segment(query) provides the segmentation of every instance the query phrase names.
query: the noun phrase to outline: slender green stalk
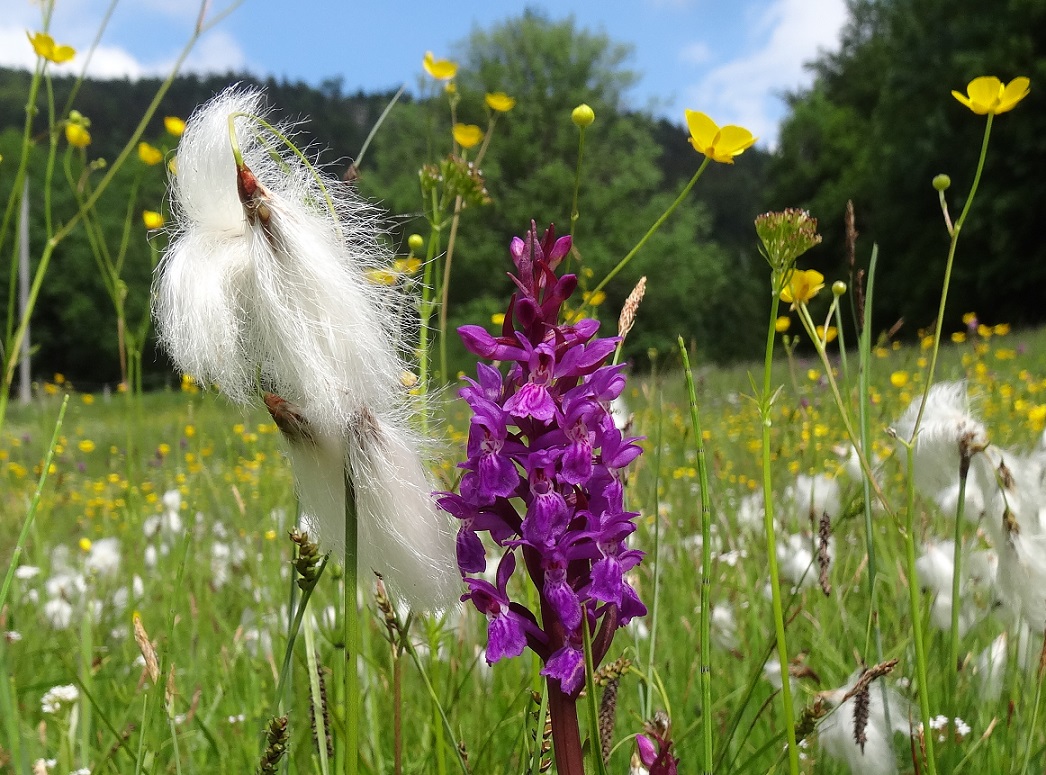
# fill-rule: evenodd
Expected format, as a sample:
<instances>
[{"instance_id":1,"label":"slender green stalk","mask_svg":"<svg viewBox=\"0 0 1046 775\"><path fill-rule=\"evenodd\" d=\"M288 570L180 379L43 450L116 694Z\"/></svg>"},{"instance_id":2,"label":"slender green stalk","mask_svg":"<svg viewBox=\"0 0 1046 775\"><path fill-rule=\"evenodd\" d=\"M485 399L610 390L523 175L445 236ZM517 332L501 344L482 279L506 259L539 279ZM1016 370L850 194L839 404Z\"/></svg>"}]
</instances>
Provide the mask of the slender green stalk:
<instances>
[{"instance_id":1,"label":"slender green stalk","mask_svg":"<svg viewBox=\"0 0 1046 775\"><path fill-rule=\"evenodd\" d=\"M358 667L360 618L357 606L358 576L358 519L354 486L348 466L344 469L345 531L343 595L343 636L345 657L343 711L345 725L344 756L344 775L356 775L359 771L360 747L359 733L360 719L360 689Z\"/></svg>"},{"instance_id":2,"label":"slender green stalk","mask_svg":"<svg viewBox=\"0 0 1046 775\"><path fill-rule=\"evenodd\" d=\"M69 401L68 393L63 399L50 443L46 452L39 477L24 520L13 550L8 568L0 590L0 611L4 610L11 585L23 551L41 501L43 490L49 477Z\"/></svg>"},{"instance_id":3,"label":"slender green stalk","mask_svg":"<svg viewBox=\"0 0 1046 775\"><path fill-rule=\"evenodd\" d=\"M706 156L699 168L674 201L653 224L639 241L629 252L603 279L591 292L589 298L593 298L600 291L628 264L647 242L661 227L687 196L699 179L710 162L710 158Z\"/></svg>"},{"instance_id":4,"label":"slender green stalk","mask_svg":"<svg viewBox=\"0 0 1046 775\"><path fill-rule=\"evenodd\" d=\"M282 716L289 705L289 697L287 691L292 675L292 663L293 651L297 635L301 628L305 613L315 585L314 584L303 592L300 602L294 608L293 601L296 595L292 589L291 596L292 606L288 609L293 612L293 618L288 624L287 643L275 693L277 700L277 707L275 715ZM316 580L320 579L331 555L327 554L322 559L317 571ZM292 587L297 588L296 582L292 579Z\"/></svg>"},{"instance_id":5,"label":"slender green stalk","mask_svg":"<svg viewBox=\"0 0 1046 775\"><path fill-rule=\"evenodd\" d=\"M702 772L706 775L711 775L713 768L713 750L710 631L711 595L711 505L708 469L695 385L687 351L683 338L679 337L678 344L682 359L690 407L691 421L697 452L697 460L701 492L701 524L702 546L700 627L701 634L700 655L700 679L702 698L702 711L701 716L703 745Z\"/></svg>"},{"instance_id":6,"label":"slender green stalk","mask_svg":"<svg viewBox=\"0 0 1046 775\"><path fill-rule=\"evenodd\" d=\"M584 156L585 136L586 126L578 126L579 131L578 154L570 218L570 234L572 238L576 232L576 224L580 216L578 209L578 201L581 182L582 165Z\"/></svg>"},{"instance_id":7,"label":"slender green stalk","mask_svg":"<svg viewBox=\"0 0 1046 775\"><path fill-rule=\"evenodd\" d=\"M913 442L920 426L936 371L945 311L954 264L954 260L959 236L975 197L981 178L986 158L994 114L988 114L979 157L973 182L962 211L950 231L951 238L948 251L939 307L934 328L934 340L924 386L923 395L913 428L912 437L906 441Z\"/></svg>"},{"instance_id":8,"label":"slender green stalk","mask_svg":"<svg viewBox=\"0 0 1046 775\"><path fill-rule=\"evenodd\" d=\"M931 775L937 775L933 735L930 726L930 705L926 654L922 624L922 612L919 587L917 582L914 517L915 513L915 491L914 478L911 474L913 469L914 447L906 444L908 478L906 486L905 527L904 533L905 555L909 594L909 610L915 653L917 679L918 683L917 690L926 756L926 771Z\"/></svg>"},{"instance_id":9,"label":"slender green stalk","mask_svg":"<svg viewBox=\"0 0 1046 775\"><path fill-rule=\"evenodd\" d=\"M959 478L959 488L954 528L953 569L951 592L951 604L949 654L946 677L948 718L953 738L955 729L956 705L955 697L956 691L955 683L959 669L960 633L959 623L960 617L961 574L963 538L962 531L965 509L966 492L969 468L968 454L964 451L961 455Z\"/></svg>"},{"instance_id":10,"label":"slender green stalk","mask_svg":"<svg viewBox=\"0 0 1046 775\"><path fill-rule=\"evenodd\" d=\"M662 403L662 395L659 391L658 397L659 405L657 430L655 439L653 496L654 510L654 541L652 561L653 573L653 598L651 602L649 621L650 630L643 712L643 718L648 719L653 717L653 699L654 673L658 628L660 619L661 563L661 526L659 492L661 477L663 426L664 413Z\"/></svg>"},{"instance_id":11,"label":"slender green stalk","mask_svg":"<svg viewBox=\"0 0 1046 775\"><path fill-rule=\"evenodd\" d=\"M771 382L774 344L776 335L775 326L780 300L775 288L771 308L765 353L762 391L759 402L761 416L762 478L764 501L764 526L766 534L767 558L769 569L777 653L782 680L781 694L787 743L790 775L798 775L799 764L794 712L789 675L789 665L776 545L771 457L771 434L774 399Z\"/></svg>"},{"instance_id":12,"label":"slender green stalk","mask_svg":"<svg viewBox=\"0 0 1046 775\"><path fill-rule=\"evenodd\" d=\"M605 764L602 757L602 751L599 718L594 677L595 670L593 662L591 635L587 622L583 622L582 626L585 667L586 706L589 723L589 757L590 763L587 771L592 775L607 775Z\"/></svg>"},{"instance_id":13,"label":"slender green stalk","mask_svg":"<svg viewBox=\"0 0 1046 775\"><path fill-rule=\"evenodd\" d=\"M327 739L334 731L326 729L326 718L324 712L322 694L319 678L319 667L316 657L314 627L311 619L306 619L304 626L304 636L306 652L306 662L308 670L311 702L310 707L310 714L315 732L316 746L321 775L329 775L330 769L328 754Z\"/></svg>"},{"instance_id":14,"label":"slender green stalk","mask_svg":"<svg viewBox=\"0 0 1046 775\"><path fill-rule=\"evenodd\" d=\"M1041 665L1036 675L1036 682L1030 723L1027 727L1028 731L1026 741L1023 762L1020 772L1025 773L1030 772L1029 768L1032 751L1036 742L1036 730L1040 729L1037 722L1040 709L1043 691L1043 685L1046 680L1046 671L1042 670Z\"/></svg>"},{"instance_id":15,"label":"slender green stalk","mask_svg":"<svg viewBox=\"0 0 1046 775\"><path fill-rule=\"evenodd\" d=\"M382 125L393 108L406 89L406 84L403 84L391 99L384 109L375 123L370 130L362 145L360 150L355 159L352 166L358 170L370 145L377 132Z\"/></svg>"},{"instance_id":16,"label":"slender green stalk","mask_svg":"<svg viewBox=\"0 0 1046 775\"><path fill-rule=\"evenodd\" d=\"M453 740L457 739L437 693L413 644L407 639L404 644L416 667L429 695L431 701L438 710L443 729ZM461 771L463 775L470 775L468 767L463 757L459 746L453 745Z\"/></svg>"}]
</instances>

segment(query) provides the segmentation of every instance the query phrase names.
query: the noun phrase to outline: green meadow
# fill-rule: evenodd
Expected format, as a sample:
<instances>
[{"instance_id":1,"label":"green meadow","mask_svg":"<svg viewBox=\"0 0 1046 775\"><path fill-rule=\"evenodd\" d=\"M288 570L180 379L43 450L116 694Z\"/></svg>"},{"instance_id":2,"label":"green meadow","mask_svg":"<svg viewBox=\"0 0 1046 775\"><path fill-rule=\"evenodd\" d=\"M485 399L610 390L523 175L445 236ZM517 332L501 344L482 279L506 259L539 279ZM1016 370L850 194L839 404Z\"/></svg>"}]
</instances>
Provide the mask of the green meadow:
<instances>
[{"instance_id":1,"label":"green meadow","mask_svg":"<svg viewBox=\"0 0 1046 775\"><path fill-rule=\"evenodd\" d=\"M3 771L24 772L23 763L57 758L60 773L87 766L91 772L245 772L257 769L263 728L274 712L276 683L287 640L292 545L286 537L297 513L292 479L275 425L263 410L245 412L187 382L185 391L134 396L81 393L57 374L30 407L13 407L0 441L3 535L15 537L30 507L36 514L17 565L39 571L16 574L3 615ZM747 368L694 367L711 480L712 707L703 707L699 686L701 539L697 460L678 357L661 356L655 374L632 380L625 396L634 433L644 436L645 453L628 472L627 505L643 514L633 544L648 556L631 574L652 615L621 631L607 660L628 659L619 683L609 771L627 772L636 734L655 710L668 712L682 772L698 772L701 715L711 713L721 772L767 772L783 765L784 736L771 667L773 638L764 534L743 507L760 483L760 434ZM399 747L404 772L491 772L541 770L538 661L532 654L486 666L484 618L469 606L413 618L406 635L413 650L393 647L370 580L361 581L362 772L392 772ZM798 477L822 477L838 485L839 512L832 515L833 557L827 572L828 595L816 581L817 566L786 587L786 620L796 712L843 685L871 647L861 487L848 476L838 451L848 443L818 363L803 357L775 362L774 383L784 386L775 403L771 453L779 532L811 546L810 516L796 507ZM1044 763L1045 725L1033 722L1040 697L1039 632L1021 647L1011 629L997 699L985 700L987 676L977 657L1010 627L985 592L979 619L961 638L961 670L947 666L948 635L931 624L932 592L920 595L930 671L927 691L934 716L951 706L966 731L937 744L938 758L968 772L1035 772ZM1000 445L1034 448L1046 422L1045 333L983 326L964 342L943 347L941 378L967 380L976 412ZM876 511L874 527L882 656L898 664L885 680L905 701L915 725L913 646L901 525ZM873 443L887 497L903 504L906 475L886 429L919 392L924 349L883 344L870 360ZM299 639L292 672L290 771L315 772L318 755L308 730L308 668ZM333 700L332 667L343 657L335 625L336 573L328 569L312 598L317 662ZM441 426L446 450L437 467L441 487L451 487L467 423L461 404L450 400ZM954 520L919 499L915 519L919 550L952 536ZM818 748L816 729L801 743L803 772L849 771ZM131 624L136 614L155 646L161 679L150 681ZM80 690L74 706L45 714L40 701L52 687L71 684ZM893 747L901 772L915 770L910 741L897 734ZM47 477L41 466L64 401L68 401ZM974 542L979 528L970 523L964 537Z\"/></svg>"}]
</instances>

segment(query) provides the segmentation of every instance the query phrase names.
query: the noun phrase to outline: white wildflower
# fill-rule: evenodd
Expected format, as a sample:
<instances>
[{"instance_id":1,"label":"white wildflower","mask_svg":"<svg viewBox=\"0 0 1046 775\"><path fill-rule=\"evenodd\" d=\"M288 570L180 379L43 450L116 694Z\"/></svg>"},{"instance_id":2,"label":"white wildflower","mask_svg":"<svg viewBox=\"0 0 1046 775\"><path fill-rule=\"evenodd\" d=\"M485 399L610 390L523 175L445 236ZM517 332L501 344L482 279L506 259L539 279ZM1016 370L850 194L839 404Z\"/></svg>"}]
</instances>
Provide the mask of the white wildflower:
<instances>
[{"instance_id":1,"label":"white wildflower","mask_svg":"<svg viewBox=\"0 0 1046 775\"><path fill-rule=\"evenodd\" d=\"M15 578L25 581L33 579L41 573L40 567L25 565L19 565L15 571Z\"/></svg>"},{"instance_id":2,"label":"white wildflower","mask_svg":"<svg viewBox=\"0 0 1046 775\"><path fill-rule=\"evenodd\" d=\"M74 685L60 685L52 688L45 693L41 699L41 708L43 713L51 715L57 714L60 711L68 708L78 701L79 697L79 693L78 688Z\"/></svg>"},{"instance_id":3,"label":"white wildflower","mask_svg":"<svg viewBox=\"0 0 1046 775\"><path fill-rule=\"evenodd\" d=\"M118 539L114 537L108 537L93 541L84 562L86 572L96 574L101 577L112 577L118 573L121 559Z\"/></svg>"}]
</instances>

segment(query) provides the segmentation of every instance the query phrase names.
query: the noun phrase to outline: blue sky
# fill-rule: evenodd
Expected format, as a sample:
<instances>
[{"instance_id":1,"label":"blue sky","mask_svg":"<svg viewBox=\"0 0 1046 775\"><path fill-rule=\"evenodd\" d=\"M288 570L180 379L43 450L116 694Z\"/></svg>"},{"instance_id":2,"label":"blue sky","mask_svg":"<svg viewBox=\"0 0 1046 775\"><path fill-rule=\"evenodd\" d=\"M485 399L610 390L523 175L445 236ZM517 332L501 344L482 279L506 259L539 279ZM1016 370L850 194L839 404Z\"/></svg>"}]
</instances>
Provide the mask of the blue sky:
<instances>
[{"instance_id":1,"label":"blue sky","mask_svg":"<svg viewBox=\"0 0 1046 775\"><path fill-rule=\"evenodd\" d=\"M197 72L237 69L317 84L327 77L342 76L347 91L395 88L404 83L413 91L422 75L421 60L426 50L451 59L474 26L484 28L519 15L525 7L541 9L554 20L572 15L580 27L606 33L612 40L632 46L633 56L627 65L642 76L628 97L634 108L646 109L682 124L684 107L704 111L721 124L736 123L754 130L764 147L773 146L783 108L781 93L810 83L803 65L823 49L833 49L846 18L845 0L735 0L731 4L706 0L532 0L528 2L457 2L300 0L293 6L286 0L245 0L201 38L184 67ZM93 76L132 77L162 74L173 64L194 26L200 6L192 0L124 0L116 9L88 70ZM41 29L40 0L0 0L0 65L31 66L34 59L24 31ZM58 0L51 27L55 39L87 52L110 2L105 0ZM222 0L209 0L211 17L226 7ZM84 64L80 55L62 71L77 72Z\"/></svg>"}]
</instances>

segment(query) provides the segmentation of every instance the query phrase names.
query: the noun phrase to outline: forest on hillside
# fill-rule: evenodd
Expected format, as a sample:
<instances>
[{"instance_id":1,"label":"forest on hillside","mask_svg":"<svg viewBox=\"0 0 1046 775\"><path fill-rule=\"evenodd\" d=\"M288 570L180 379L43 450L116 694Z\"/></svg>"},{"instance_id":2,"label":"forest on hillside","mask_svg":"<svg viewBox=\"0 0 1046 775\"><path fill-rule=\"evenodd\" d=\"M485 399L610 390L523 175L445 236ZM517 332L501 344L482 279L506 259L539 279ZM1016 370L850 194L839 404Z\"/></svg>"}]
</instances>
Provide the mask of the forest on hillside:
<instances>
[{"instance_id":1,"label":"forest on hillside","mask_svg":"<svg viewBox=\"0 0 1046 775\"><path fill-rule=\"evenodd\" d=\"M731 165L713 164L663 227L607 289L599 314L611 330L621 304L640 276L649 276L648 293L626 354L641 368L683 336L702 360L727 361L755 356L765 335L769 272L756 247L753 218L766 210L802 206L818 217L825 240L808 259L830 279L852 281L877 243L879 255L874 318L877 329L911 337L934 318L949 241L931 178L942 171L952 177L949 205L959 211L973 179L985 124L948 95L978 75L1029 76L1033 91L1015 112L996 121L974 212L964 228L946 321L973 309L988 321L1036 325L1046 317L1041 298L1046 272L1046 248L1037 221L1046 206L1046 109L1037 86L1046 81L1046 0L1007 0L1007 11L987 14L970 0L850 0L850 19L839 48L810 64L816 77L810 89L787 96L789 112L773 153L750 148ZM579 139L569 113L579 103L589 103L598 118L586 134L575 234L582 287L593 287L636 243L679 194L701 163L683 125L628 109L628 49L576 20L560 21L530 11L494 29L473 31L463 43L457 78L456 120L487 127L486 92L505 92L517 101L511 111L498 117L481 169L489 202L465 208L458 232L448 299L449 325L488 321L511 288L505 273L507 246L532 221L569 228ZM164 165L150 167L131 157L99 200L93 221L73 231L54 251L32 322L33 373L46 377L59 370L88 389L116 383L120 376L114 301L99 272L99 253L120 256L122 301L129 321L147 320L151 272L166 237L142 227L141 210L169 213ZM158 80L85 81L54 77L52 98L40 91L31 117L29 170L30 256L35 262L51 221L61 224L77 211L77 201L120 153L161 84ZM297 139L339 176L347 173L393 95L348 90L337 76L318 86L233 74L177 77L142 137L171 157L177 141L164 131L164 116L188 117L194 108L231 83L256 84L285 120L303 119ZM396 254L405 254L408 234L427 234L418 170L446 158L452 149L447 95L435 85L400 97L360 161L355 186L388 213L384 225ZM13 190L15 162L21 154L31 73L0 69L0 201L10 219L22 192ZM90 119L91 144L77 155L58 137L58 163L48 168L48 115L66 108ZM10 279L9 292L0 296L0 320L14 318L13 239L0 245L0 276ZM860 239L854 267L848 265L842 234L846 201L854 202ZM168 363L149 346L142 362L147 385L172 380ZM46 176L51 175L49 202L43 202Z\"/></svg>"}]
</instances>

